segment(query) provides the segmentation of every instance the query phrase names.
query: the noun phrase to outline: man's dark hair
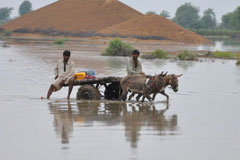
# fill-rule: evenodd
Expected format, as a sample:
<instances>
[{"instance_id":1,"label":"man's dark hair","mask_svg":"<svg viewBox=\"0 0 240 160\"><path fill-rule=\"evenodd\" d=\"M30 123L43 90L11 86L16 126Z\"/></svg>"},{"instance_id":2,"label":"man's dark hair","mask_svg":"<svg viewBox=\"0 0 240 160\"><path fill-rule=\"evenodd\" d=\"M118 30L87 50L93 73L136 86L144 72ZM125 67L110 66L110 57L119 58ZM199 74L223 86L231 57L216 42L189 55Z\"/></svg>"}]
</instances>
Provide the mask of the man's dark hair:
<instances>
[{"instance_id":1,"label":"man's dark hair","mask_svg":"<svg viewBox=\"0 0 240 160\"><path fill-rule=\"evenodd\" d=\"M71 52L69 50L65 50L63 53L63 56L69 56L70 58Z\"/></svg>"},{"instance_id":2,"label":"man's dark hair","mask_svg":"<svg viewBox=\"0 0 240 160\"><path fill-rule=\"evenodd\" d=\"M136 49L132 51L132 54L138 54L139 56L140 52Z\"/></svg>"}]
</instances>

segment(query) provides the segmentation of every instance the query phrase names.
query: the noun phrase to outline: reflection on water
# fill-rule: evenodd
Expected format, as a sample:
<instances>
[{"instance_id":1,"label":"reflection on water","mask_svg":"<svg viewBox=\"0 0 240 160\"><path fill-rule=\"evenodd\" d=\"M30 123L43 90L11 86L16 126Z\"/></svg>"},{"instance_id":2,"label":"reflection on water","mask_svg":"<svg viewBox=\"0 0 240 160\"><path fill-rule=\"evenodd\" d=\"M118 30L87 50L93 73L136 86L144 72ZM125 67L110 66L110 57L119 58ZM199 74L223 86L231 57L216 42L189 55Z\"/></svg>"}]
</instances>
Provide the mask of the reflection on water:
<instances>
[{"instance_id":1,"label":"reflection on water","mask_svg":"<svg viewBox=\"0 0 240 160\"><path fill-rule=\"evenodd\" d=\"M176 64L178 66L181 68L185 69L183 70L187 70L192 67L194 67L192 66L196 63L193 61L177 61Z\"/></svg>"},{"instance_id":2,"label":"reflection on water","mask_svg":"<svg viewBox=\"0 0 240 160\"><path fill-rule=\"evenodd\" d=\"M172 135L178 135L178 121L177 115L165 116L165 112L170 108L167 104L163 104L164 109L157 109L154 104L142 103L135 103L113 102L108 102L92 101L94 102L87 101L70 103L68 102L57 102L49 103L49 108L51 113L54 117L54 126L57 136L61 138L62 143L65 144L70 143L70 139L74 128L74 123L78 123L77 127L96 127L95 121L108 126L124 126L125 130L125 135L126 139L130 144L132 148L137 148L137 144L143 131L148 130L156 131L155 135L161 136Z\"/></svg>"},{"instance_id":3,"label":"reflection on water","mask_svg":"<svg viewBox=\"0 0 240 160\"><path fill-rule=\"evenodd\" d=\"M236 51L234 52L240 51L240 49L239 40L237 43L237 40L234 44L234 42L224 41L216 41L211 45L201 45L197 47L197 50L200 51L202 50L207 51L205 50L210 51Z\"/></svg>"},{"instance_id":4,"label":"reflection on water","mask_svg":"<svg viewBox=\"0 0 240 160\"><path fill-rule=\"evenodd\" d=\"M108 57L107 62L108 60L108 65L110 66L107 66L111 69L114 68L115 69L124 68L126 65L126 59L122 57Z\"/></svg>"},{"instance_id":5,"label":"reflection on water","mask_svg":"<svg viewBox=\"0 0 240 160\"><path fill-rule=\"evenodd\" d=\"M72 131L73 133L73 116L71 106L70 102L69 104L68 102L67 109L65 110L58 109L62 107L61 106L59 103L58 107L53 106L55 105L50 105L50 109L53 114L54 112L54 124L53 122L55 129L56 133L61 137L63 145L69 143L69 136L70 138Z\"/></svg>"}]
</instances>

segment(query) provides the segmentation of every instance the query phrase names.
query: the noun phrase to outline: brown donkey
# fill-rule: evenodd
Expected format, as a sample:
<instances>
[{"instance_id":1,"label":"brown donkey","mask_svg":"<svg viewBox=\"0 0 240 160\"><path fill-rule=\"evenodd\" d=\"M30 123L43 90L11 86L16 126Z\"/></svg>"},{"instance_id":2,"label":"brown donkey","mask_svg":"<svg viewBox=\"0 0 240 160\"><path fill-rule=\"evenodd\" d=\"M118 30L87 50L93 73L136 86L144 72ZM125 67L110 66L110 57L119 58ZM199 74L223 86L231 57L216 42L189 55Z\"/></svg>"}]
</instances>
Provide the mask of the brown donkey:
<instances>
[{"instance_id":1,"label":"brown donkey","mask_svg":"<svg viewBox=\"0 0 240 160\"><path fill-rule=\"evenodd\" d=\"M122 93L119 99L119 100L123 100L125 101L127 97L128 91L131 91L133 93L137 93L143 95L150 101L151 100L150 95L151 91L146 84L147 80L148 79L144 76L125 76L127 77L123 77L120 82L120 85L122 89Z\"/></svg>"},{"instance_id":2,"label":"brown donkey","mask_svg":"<svg viewBox=\"0 0 240 160\"><path fill-rule=\"evenodd\" d=\"M149 94L153 94L152 100L154 100L157 94L159 93L165 96L166 96L168 102L169 98L169 96L165 93L165 89L169 84L175 93L176 92L178 91L178 78L182 76L182 74L178 75L170 74L172 75L166 75L160 74L159 76L158 74L158 79L162 80L160 82L162 83L156 83L156 81L152 81L149 83L153 83L149 85L153 86L151 88L151 93ZM137 101L139 101L139 100L142 95L140 92L136 98ZM134 95L134 93L132 93L129 97L129 101ZM144 101L145 97L143 94L142 102ZM151 77L154 78L156 77Z\"/></svg>"},{"instance_id":3,"label":"brown donkey","mask_svg":"<svg viewBox=\"0 0 240 160\"><path fill-rule=\"evenodd\" d=\"M161 90L162 86L164 86L164 80L162 77L162 75L158 75L156 76L127 76L123 78L120 82L120 84L122 88L122 95L120 96L120 100L126 100L128 91L131 91L132 93L129 99L137 93L137 94L142 95L148 99L150 101L151 99L150 94L157 88L158 91ZM141 100L144 101L144 100L145 99Z\"/></svg>"}]
</instances>

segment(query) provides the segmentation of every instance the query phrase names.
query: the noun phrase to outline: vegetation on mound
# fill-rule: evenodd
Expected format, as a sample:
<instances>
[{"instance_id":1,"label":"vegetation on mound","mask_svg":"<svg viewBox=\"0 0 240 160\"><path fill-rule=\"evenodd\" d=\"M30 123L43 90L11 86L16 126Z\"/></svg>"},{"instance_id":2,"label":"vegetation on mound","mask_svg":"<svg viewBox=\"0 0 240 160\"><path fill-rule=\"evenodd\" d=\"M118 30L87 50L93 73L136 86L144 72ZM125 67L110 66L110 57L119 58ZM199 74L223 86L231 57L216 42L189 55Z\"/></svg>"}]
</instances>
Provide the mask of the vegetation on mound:
<instances>
[{"instance_id":1,"label":"vegetation on mound","mask_svg":"<svg viewBox=\"0 0 240 160\"><path fill-rule=\"evenodd\" d=\"M168 58L168 53L162 50L158 49L159 50L155 50L155 51L151 53L146 55L142 55L142 58L149 59L163 59Z\"/></svg>"},{"instance_id":2,"label":"vegetation on mound","mask_svg":"<svg viewBox=\"0 0 240 160\"><path fill-rule=\"evenodd\" d=\"M236 65L240 65L240 61L239 59L236 63Z\"/></svg>"},{"instance_id":3,"label":"vegetation on mound","mask_svg":"<svg viewBox=\"0 0 240 160\"><path fill-rule=\"evenodd\" d=\"M156 15L158 14L154 11L148 11L144 14L147 15Z\"/></svg>"},{"instance_id":4,"label":"vegetation on mound","mask_svg":"<svg viewBox=\"0 0 240 160\"><path fill-rule=\"evenodd\" d=\"M53 42L54 44L59 45L64 45L67 40L68 39L55 39Z\"/></svg>"},{"instance_id":5,"label":"vegetation on mound","mask_svg":"<svg viewBox=\"0 0 240 160\"><path fill-rule=\"evenodd\" d=\"M132 52L135 49L130 45L121 41L121 40L117 38L112 40L111 40L109 44L108 48L106 48L104 52L103 51L102 55L107 56L130 56Z\"/></svg>"},{"instance_id":6,"label":"vegetation on mound","mask_svg":"<svg viewBox=\"0 0 240 160\"><path fill-rule=\"evenodd\" d=\"M208 56L216 58L233 59L239 59L240 57L240 53L226 52L218 51L214 51L216 52L211 52Z\"/></svg>"},{"instance_id":7,"label":"vegetation on mound","mask_svg":"<svg viewBox=\"0 0 240 160\"><path fill-rule=\"evenodd\" d=\"M182 52L177 55L180 60L197 60L197 55L192 53L189 53L189 52L185 50L185 51Z\"/></svg>"},{"instance_id":8,"label":"vegetation on mound","mask_svg":"<svg viewBox=\"0 0 240 160\"><path fill-rule=\"evenodd\" d=\"M2 39L3 38L9 37L12 33L13 32L6 30L2 30L4 31L0 31Z\"/></svg>"}]
</instances>

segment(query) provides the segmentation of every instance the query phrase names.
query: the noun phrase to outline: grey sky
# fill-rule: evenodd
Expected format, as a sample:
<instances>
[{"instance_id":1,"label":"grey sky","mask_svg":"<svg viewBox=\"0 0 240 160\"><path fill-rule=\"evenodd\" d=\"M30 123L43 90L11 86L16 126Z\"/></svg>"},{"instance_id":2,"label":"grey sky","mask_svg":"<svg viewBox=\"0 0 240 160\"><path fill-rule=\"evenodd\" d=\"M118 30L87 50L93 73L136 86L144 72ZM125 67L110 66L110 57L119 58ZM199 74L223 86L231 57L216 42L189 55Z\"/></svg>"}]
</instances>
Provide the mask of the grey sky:
<instances>
[{"instance_id":1,"label":"grey sky","mask_svg":"<svg viewBox=\"0 0 240 160\"><path fill-rule=\"evenodd\" d=\"M221 20L222 15L223 15L234 10L239 6L240 6L240 0L119 0L122 2L143 13L147 12L148 11L155 11L159 14L162 10L166 10L170 12L172 18L173 17L174 17L176 10L178 7L186 2L190 2L195 6L200 8L200 12L202 15L202 12L208 8L210 8L214 9L217 19L218 22L222 21ZM25 0L0 0L0 8L5 7L12 7L14 8L13 13L11 16L18 16L18 9L19 5ZM34 10L49 4L58 1L56 0L30 0L31 4L32 2L33 8Z\"/></svg>"}]
</instances>

